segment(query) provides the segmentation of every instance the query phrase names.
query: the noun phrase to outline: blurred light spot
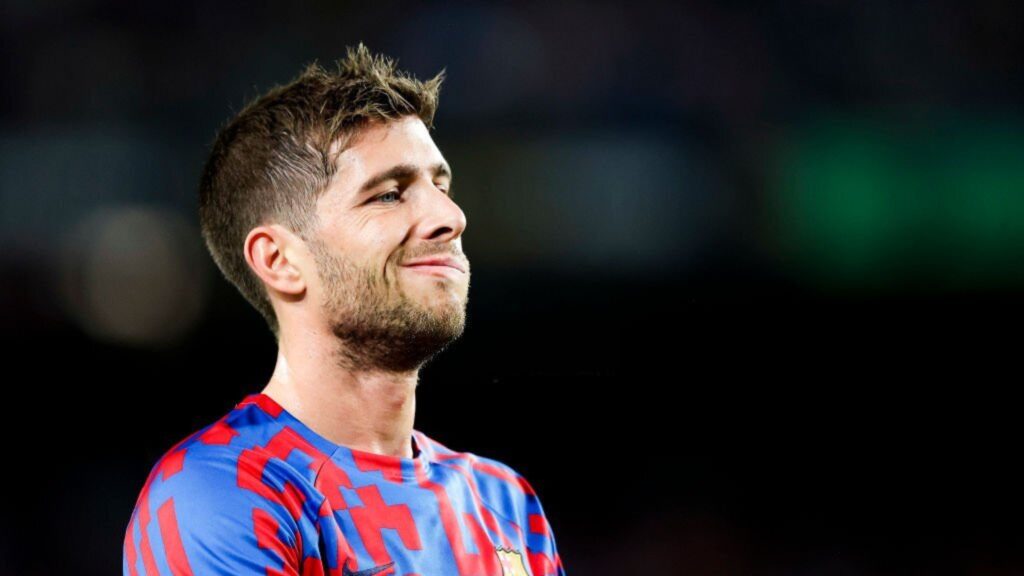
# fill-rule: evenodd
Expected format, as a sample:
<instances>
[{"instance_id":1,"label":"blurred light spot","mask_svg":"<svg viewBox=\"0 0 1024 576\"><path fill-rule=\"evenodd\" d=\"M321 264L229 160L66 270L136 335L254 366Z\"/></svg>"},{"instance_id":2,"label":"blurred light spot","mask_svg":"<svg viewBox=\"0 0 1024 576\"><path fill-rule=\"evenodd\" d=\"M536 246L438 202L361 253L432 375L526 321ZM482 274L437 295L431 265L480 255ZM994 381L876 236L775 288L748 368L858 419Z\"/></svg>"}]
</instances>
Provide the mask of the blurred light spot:
<instances>
[{"instance_id":1,"label":"blurred light spot","mask_svg":"<svg viewBox=\"0 0 1024 576\"><path fill-rule=\"evenodd\" d=\"M157 208L137 206L103 207L87 215L65 236L59 257L59 290L68 313L88 333L99 340L126 345L161 348L178 343L199 320L208 298L210 282L208 266L204 265L200 234L175 213Z\"/></svg>"}]
</instances>

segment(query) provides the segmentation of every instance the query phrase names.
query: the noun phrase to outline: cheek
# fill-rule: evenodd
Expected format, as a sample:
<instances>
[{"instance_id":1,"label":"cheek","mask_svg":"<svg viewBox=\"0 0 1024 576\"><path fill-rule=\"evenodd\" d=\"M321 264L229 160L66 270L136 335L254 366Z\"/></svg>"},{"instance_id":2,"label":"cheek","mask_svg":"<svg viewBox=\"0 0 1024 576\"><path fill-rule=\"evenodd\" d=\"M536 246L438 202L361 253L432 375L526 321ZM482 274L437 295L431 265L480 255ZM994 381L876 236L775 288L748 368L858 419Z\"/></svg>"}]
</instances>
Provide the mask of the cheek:
<instances>
[{"instance_id":1,"label":"cheek","mask_svg":"<svg viewBox=\"0 0 1024 576\"><path fill-rule=\"evenodd\" d=\"M333 239L334 245L350 254L352 259L371 270L397 266L402 259L402 249L410 235L409 223L395 211L385 214L368 210L332 224Z\"/></svg>"}]
</instances>

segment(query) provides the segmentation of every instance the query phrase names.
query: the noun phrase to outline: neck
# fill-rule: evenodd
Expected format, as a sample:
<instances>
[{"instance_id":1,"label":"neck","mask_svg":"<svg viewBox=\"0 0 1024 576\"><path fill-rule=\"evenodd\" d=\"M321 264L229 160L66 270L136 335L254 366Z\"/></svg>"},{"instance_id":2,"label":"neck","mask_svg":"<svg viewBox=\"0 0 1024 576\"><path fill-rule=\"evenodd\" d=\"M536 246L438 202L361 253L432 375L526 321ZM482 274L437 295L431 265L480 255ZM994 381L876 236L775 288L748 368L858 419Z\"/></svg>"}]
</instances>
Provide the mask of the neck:
<instances>
[{"instance_id":1,"label":"neck","mask_svg":"<svg viewBox=\"0 0 1024 576\"><path fill-rule=\"evenodd\" d=\"M282 338L273 375L262 391L314 431L332 442L354 449L378 454L407 458L414 457L411 438L415 413L415 394L419 372L401 373L366 371L356 372L331 360L333 356L321 347L289 347Z\"/></svg>"}]
</instances>

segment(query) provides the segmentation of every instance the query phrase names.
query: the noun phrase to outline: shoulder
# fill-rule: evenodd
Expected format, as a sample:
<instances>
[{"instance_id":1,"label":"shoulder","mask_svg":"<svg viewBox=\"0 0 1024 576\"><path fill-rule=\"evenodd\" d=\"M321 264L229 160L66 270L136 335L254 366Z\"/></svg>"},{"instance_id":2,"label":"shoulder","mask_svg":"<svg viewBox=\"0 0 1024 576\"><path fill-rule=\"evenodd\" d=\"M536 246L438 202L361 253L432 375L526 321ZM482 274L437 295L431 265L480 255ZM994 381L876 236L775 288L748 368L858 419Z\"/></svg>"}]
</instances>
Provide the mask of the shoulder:
<instances>
[{"instance_id":1,"label":"shoulder","mask_svg":"<svg viewBox=\"0 0 1024 576\"><path fill-rule=\"evenodd\" d=\"M182 573L215 574L297 573L294 569L310 551L306 542L316 542L318 509L323 497L312 490L295 468L257 448L197 441L202 430L174 447L157 462L140 494L127 527L123 547L125 575L144 567L146 573L163 573L162 566L177 566Z\"/></svg>"},{"instance_id":2,"label":"shoulder","mask_svg":"<svg viewBox=\"0 0 1024 576\"><path fill-rule=\"evenodd\" d=\"M508 519L518 522L540 512L539 496L525 476L515 467L497 458L485 456L469 451L456 451L429 438L438 463L455 468L469 480L485 504L495 512Z\"/></svg>"},{"instance_id":3,"label":"shoulder","mask_svg":"<svg viewBox=\"0 0 1024 576\"><path fill-rule=\"evenodd\" d=\"M146 573L163 573L162 566L171 565L188 568L182 573L231 574L268 573L294 566L303 558L304 542L316 541L319 509L325 498L316 490L298 456L279 458L270 444L260 441L258 435L268 431L259 426L246 430L231 419L239 414L234 412L191 434L166 451L153 466L140 492L126 529L123 547L125 575L143 566Z\"/></svg>"},{"instance_id":4,"label":"shoulder","mask_svg":"<svg viewBox=\"0 0 1024 576\"><path fill-rule=\"evenodd\" d=\"M322 498L314 488L316 465L307 458L293 457L288 453L276 453L267 438L274 438L280 430L273 429L271 421L262 421L252 410L235 409L212 423L192 433L168 449L153 465L138 497L133 519L143 504L153 513L162 505L175 506L209 514L228 513L257 506L285 513L282 518L298 518L305 513L315 517Z\"/></svg>"},{"instance_id":5,"label":"shoulder","mask_svg":"<svg viewBox=\"0 0 1024 576\"><path fill-rule=\"evenodd\" d=\"M293 525L303 514L316 515L317 495L311 489L312 485L293 467L259 449L251 448L191 443L167 454L155 464L136 506L145 505L154 513L163 506L174 507L179 517L209 517L238 514L251 515L254 508L258 507Z\"/></svg>"}]
</instances>

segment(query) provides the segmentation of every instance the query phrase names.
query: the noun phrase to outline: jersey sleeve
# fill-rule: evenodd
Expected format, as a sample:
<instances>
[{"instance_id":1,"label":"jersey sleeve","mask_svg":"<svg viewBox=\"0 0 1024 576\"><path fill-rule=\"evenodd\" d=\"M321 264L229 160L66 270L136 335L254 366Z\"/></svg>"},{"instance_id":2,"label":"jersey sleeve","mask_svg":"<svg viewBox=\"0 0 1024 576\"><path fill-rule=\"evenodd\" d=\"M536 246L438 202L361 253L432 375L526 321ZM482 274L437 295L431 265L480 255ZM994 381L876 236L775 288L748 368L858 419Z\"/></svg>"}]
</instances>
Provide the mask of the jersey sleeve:
<instances>
[{"instance_id":1,"label":"jersey sleeve","mask_svg":"<svg viewBox=\"0 0 1024 576\"><path fill-rule=\"evenodd\" d=\"M192 449L176 458L165 458L155 467L138 499L125 536L123 558L124 576L161 575L298 575L301 571L302 545L300 527L302 500L283 472L275 469L267 459L247 458L245 452Z\"/></svg>"},{"instance_id":2,"label":"jersey sleeve","mask_svg":"<svg viewBox=\"0 0 1024 576\"><path fill-rule=\"evenodd\" d=\"M530 567L534 576L565 576L565 571L557 547L554 531L541 503L540 497L526 479L517 473L518 479L523 488L526 495L527 529L527 543Z\"/></svg>"}]
</instances>

